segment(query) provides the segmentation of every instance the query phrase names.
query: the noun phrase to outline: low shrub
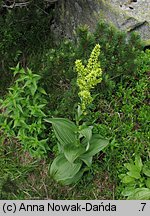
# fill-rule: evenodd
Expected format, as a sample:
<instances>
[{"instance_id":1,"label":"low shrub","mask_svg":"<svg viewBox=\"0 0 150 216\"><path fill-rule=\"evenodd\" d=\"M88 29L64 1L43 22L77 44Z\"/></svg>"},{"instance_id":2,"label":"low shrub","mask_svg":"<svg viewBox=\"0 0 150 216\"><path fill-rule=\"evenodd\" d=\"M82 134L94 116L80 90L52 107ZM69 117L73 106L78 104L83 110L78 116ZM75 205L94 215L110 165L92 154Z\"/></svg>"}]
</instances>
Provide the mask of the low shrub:
<instances>
[{"instance_id":1,"label":"low shrub","mask_svg":"<svg viewBox=\"0 0 150 216\"><path fill-rule=\"evenodd\" d=\"M44 90L38 86L38 82L41 76L32 73L30 69L25 70L19 68L19 63L16 68L13 68L14 74L17 78L14 85L8 89L9 91L4 100L1 100L1 107L2 112L0 116L0 123L1 129L5 132L6 136L12 137L16 137L22 144L24 149L30 152L31 155L40 157L47 153L48 148L49 149L45 139L44 138L44 133L45 127L43 123L43 118L46 116L43 110L46 104L46 102L42 95L46 94Z\"/></svg>"}]
</instances>

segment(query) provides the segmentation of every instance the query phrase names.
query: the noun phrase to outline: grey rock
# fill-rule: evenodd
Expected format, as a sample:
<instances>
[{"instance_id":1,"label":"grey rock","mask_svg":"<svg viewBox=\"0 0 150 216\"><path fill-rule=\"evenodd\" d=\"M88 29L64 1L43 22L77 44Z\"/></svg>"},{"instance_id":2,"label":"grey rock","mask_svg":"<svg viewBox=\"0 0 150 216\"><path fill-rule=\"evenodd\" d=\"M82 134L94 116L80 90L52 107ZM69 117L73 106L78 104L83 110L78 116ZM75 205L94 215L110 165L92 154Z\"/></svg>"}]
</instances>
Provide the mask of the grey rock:
<instances>
[{"instance_id":1,"label":"grey rock","mask_svg":"<svg viewBox=\"0 0 150 216\"><path fill-rule=\"evenodd\" d=\"M62 35L72 38L74 34L74 31L78 25L83 24L81 25L87 24L92 32L95 28L96 24L101 18L107 22L111 22L118 28L127 32L130 34L130 32L135 32L139 33L144 41L150 41L150 0L93 0L57 0L57 6L55 20L55 30Z\"/></svg>"},{"instance_id":2,"label":"grey rock","mask_svg":"<svg viewBox=\"0 0 150 216\"><path fill-rule=\"evenodd\" d=\"M118 10L118 16L122 13L125 15L124 20L125 21L118 23L120 24L119 28L124 30L128 32L136 32L140 34L142 39L146 41L150 39L150 0L109 0L109 4L111 5Z\"/></svg>"}]
</instances>

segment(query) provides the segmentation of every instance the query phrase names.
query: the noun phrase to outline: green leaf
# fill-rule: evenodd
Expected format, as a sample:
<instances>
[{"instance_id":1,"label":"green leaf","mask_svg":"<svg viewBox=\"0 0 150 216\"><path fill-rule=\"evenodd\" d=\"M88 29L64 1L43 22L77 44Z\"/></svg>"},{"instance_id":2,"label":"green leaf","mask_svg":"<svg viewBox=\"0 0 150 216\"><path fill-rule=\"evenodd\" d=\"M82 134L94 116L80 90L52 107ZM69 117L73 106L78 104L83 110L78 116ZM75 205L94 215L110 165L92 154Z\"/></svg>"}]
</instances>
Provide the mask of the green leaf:
<instances>
[{"instance_id":1,"label":"green leaf","mask_svg":"<svg viewBox=\"0 0 150 216\"><path fill-rule=\"evenodd\" d=\"M82 164L82 162L78 163L71 163L65 158L63 154L60 155L56 157L51 165L50 170L50 175L57 181L65 185L67 185L71 184L77 180L77 179L82 175L77 173L80 171Z\"/></svg>"},{"instance_id":2,"label":"green leaf","mask_svg":"<svg viewBox=\"0 0 150 216\"><path fill-rule=\"evenodd\" d=\"M135 164L137 168L139 171L140 173L141 171L143 166L142 161L140 156L136 156L135 159Z\"/></svg>"},{"instance_id":3,"label":"green leaf","mask_svg":"<svg viewBox=\"0 0 150 216\"><path fill-rule=\"evenodd\" d=\"M17 75L15 74L19 73L19 67L20 69L19 62L15 68L12 67L9 69L13 70L14 75Z\"/></svg>"},{"instance_id":4,"label":"green leaf","mask_svg":"<svg viewBox=\"0 0 150 216\"><path fill-rule=\"evenodd\" d=\"M128 184L129 183L135 183L135 179L133 177L129 176L126 175L126 176L122 178L122 183Z\"/></svg>"},{"instance_id":5,"label":"green leaf","mask_svg":"<svg viewBox=\"0 0 150 216\"><path fill-rule=\"evenodd\" d=\"M134 167L136 166L131 162L129 163L125 163L124 165L130 172L133 168Z\"/></svg>"},{"instance_id":6,"label":"green leaf","mask_svg":"<svg viewBox=\"0 0 150 216\"><path fill-rule=\"evenodd\" d=\"M135 189L132 185L131 187L127 187L123 190L121 194L124 196L128 196L132 195L135 190Z\"/></svg>"},{"instance_id":7,"label":"green leaf","mask_svg":"<svg viewBox=\"0 0 150 216\"><path fill-rule=\"evenodd\" d=\"M141 177L140 172L135 169L130 170L132 171L127 172L128 175L136 179L140 179Z\"/></svg>"},{"instance_id":8,"label":"green leaf","mask_svg":"<svg viewBox=\"0 0 150 216\"><path fill-rule=\"evenodd\" d=\"M119 179L121 179L122 180L126 175L127 174L120 174L118 175Z\"/></svg>"},{"instance_id":9,"label":"green leaf","mask_svg":"<svg viewBox=\"0 0 150 216\"><path fill-rule=\"evenodd\" d=\"M74 184L78 183L78 182L81 178L84 172L84 170L80 170L78 173L71 178L65 180L65 183L63 180L62 184L67 185Z\"/></svg>"},{"instance_id":10,"label":"green leaf","mask_svg":"<svg viewBox=\"0 0 150 216\"><path fill-rule=\"evenodd\" d=\"M20 126L20 120L19 119L15 119L14 122L13 128L18 127L16 126Z\"/></svg>"},{"instance_id":11,"label":"green leaf","mask_svg":"<svg viewBox=\"0 0 150 216\"><path fill-rule=\"evenodd\" d=\"M38 91L42 94L47 95L46 91L44 89L40 87L38 87Z\"/></svg>"},{"instance_id":12,"label":"green leaf","mask_svg":"<svg viewBox=\"0 0 150 216\"><path fill-rule=\"evenodd\" d=\"M92 137L92 130L93 126L87 126L87 127L82 129L82 130L79 131L80 134L86 138L87 144L86 151L89 149L90 145L90 141Z\"/></svg>"},{"instance_id":13,"label":"green leaf","mask_svg":"<svg viewBox=\"0 0 150 216\"><path fill-rule=\"evenodd\" d=\"M87 157L91 157L93 156L99 152L106 147L109 143L110 142L106 139L102 139L100 135L98 134L94 134L91 139L90 142L90 146L88 151L84 154L83 155Z\"/></svg>"},{"instance_id":14,"label":"green leaf","mask_svg":"<svg viewBox=\"0 0 150 216\"><path fill-rule=\"evenodd\" d=\"M76 117L76 121L79 122L80 122L81 118L82 120L82 115L83 113L80 105L78 105L77 110Z\"/></svg>"},{"instance_id":15,"label":"green leaf","mask_svg":"<svg viewBox=\"0 0 150 216\"><path fill-rule=\"evenodd\" d=\"M69 145L65 145L64 148L64 154L67 160L71 163L73 163L79 156L85 152L85 149L82 147L77 147L70 144L71 145L67 144Z\"/></svg>"},{"instance_id":16,"label":"green leaf","mask_svg":"<svg viewBox=\"0 0 150 216\"><path fill-rule=\"evenodd\" d=\"M136 179L139 179L141 177L139 168L135 165L131 163L127 163L124 165L129 171L127 174L132 177Z\"/></svg>"},{"instance_id":17,"label":"green leaf","mask_svg":"<svg viewBox=\"0 0 150 216\"><path fill-rule=\"evenodd\" d=\"M132 194L126 199L131 200L149 200L150 198L150 189L146 188L136 188Z\"/></svg>"},{"instance_id":18,"label":"green leaf","mask_svg":"<svg viewBox=\"0 0 150 216\"><path fill-rule=\"evenodd\" d=\"M27 67L27 71L28 75L33 75L32 71L28 68Z\"/></svg>"},{"instance_id":19,"label":"green leaf","mask_svg":"<svg viewBox=\"0 0 150 216\"><path fill-rule=\"evenodd\" d=\"M67 119L63 118L52 118L48 119L45 119L45 121L51 123L52 125L56 136L59 141L63 146L71 143L77 143L76 133L77 131L77 127L74 123Z\"/></svg>"},{"instance_id":20,"label":"green leaf","mask_svg":"<svg viewBox=\"0 0 150 216\"><path fill-rule=\"evenodd\" d=\"M33 85L30 86L30 90L33 97L37 89L36 81L35 83L34 81Z\"/></svg>"},{"instance_id":21,"label":"green leaf","mask_svg":"<svg viewBox=\"0 0 150 216\"><path fill-rule=\"evenodd\" d=\"M93 126L87 126L78 132L80 133L80 134L86 138L88 142L91 140L92 136L92 130Z\"/></svg>"},{"instance_id":22,"label":"green leaf","mask_svg":"<svg viewBox=\"0 0 150 216\"><path fill-rule=\"evenodd\" d=\"M46 154L47 150L50 150L49 146L47 144L48 138L46 139L39 140L39 143L38 144L41 149L43 149L43 150Z\"/></svg>"},{"instance_id":23,"label":"green leaf","mask_svg":"<svg viewBox=\"0 0 150 216\"><path fill-rule=\"evenodd\" d=\"M83 155L79 157L88 167L91 167L92 163L92 158L94 157L90 157L87 155Z\"/></svg>"},{"instance_id":24,"label":"green leaf","mask_svg":"<svg viewBox=\"0 0 150 216\"><path fill-rule=\"evenodd\" d=\"M27 80L24 85L23 88L28 87L29 90L32 85L32 81L30 79L29 80L27 76ZM20 81L20 80L19 79L19 81Z\"/></svg>"},{"instance_id":25,"label":"green leaf","mask_svg":"<svg viewBox=\"0 0 150 216\"><path fill-rule=\"evenodd\" d=\"M146 176L150 177L150 161L148 161L144 164L143 168L143 172Z\"/></svg>"},{"instance_id":26,"label":"green leaf","mask_svg":"<svg viewBox=\"0 0 150 216\"><path fill-rule=\"evenodd\" d=\"M22 108L20 104L17 104L17 107L22 114L23 112Z\"/></svg>"},{"instance_id":27,"label":"green leaf","mask_svg":"<svg viewBox=\"0 0 150 216\"><path fill-rule=\"evenodd\" d=\"M28 76L24 74L25 75L21 75L21 77L16 80L16 82L17 84L21 82L24 83L26 79L27 80L28 80ZM23 88L27 85L25 85L21 88Z\"/></svg>"},{"instance_id":28,"label":"green leaf","mask_svg":"<svg viewBox=\"0 0 150 216\"><path fill-rule=\"evenodd\" d=\"M146 181L146 185L148 189L149 188L150 190L150 179L149 177Z\"/></svg>"}]
</instances>

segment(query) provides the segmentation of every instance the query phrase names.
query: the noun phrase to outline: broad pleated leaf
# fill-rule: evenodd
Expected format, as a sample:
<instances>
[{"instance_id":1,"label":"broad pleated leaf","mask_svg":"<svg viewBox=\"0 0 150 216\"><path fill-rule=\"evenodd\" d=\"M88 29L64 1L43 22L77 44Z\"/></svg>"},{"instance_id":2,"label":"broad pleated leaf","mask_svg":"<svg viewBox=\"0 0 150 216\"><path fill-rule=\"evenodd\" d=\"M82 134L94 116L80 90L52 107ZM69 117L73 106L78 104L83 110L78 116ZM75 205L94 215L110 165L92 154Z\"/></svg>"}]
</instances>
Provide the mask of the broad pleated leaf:
<instances>
[{"instance_id":1,"label":"broad pleated leaf","mask_svg":"<svg viewBox=\"0 0 150 216\"><path fill-rule=\"evenodd\" d=\"M57 156L54 160L50 168L50 175L57 181L65 185L67 185L71 184L79 178L81 174L78 174L79 170L80 171L82 164L82 162L76 163L71 163L65 158L63 154Z\"/></svg>"},{"instance_id":2,"label":"broad pleated leaf","mask_svg":"<svg viewBox=\"0 0 150 216\"><path fill-rule=\"evenodd\" d=\"M146 188L136 188L132 194L128 197L128 200L149 200L150 198L150 189Z\"/></svg>"},{"instance_id":3,"label":"broad pleated leaf","mask_svg":"<svg viewBox=\"0 0 150 216\"><path fill-rule=\"evenodd\" d=\"M64 148L64 154L67 160L71 163L73 163L79 156L85 152L85 149L84 148L79 146L79 147L69 144L67 145L65 145Z\"/></svg>"},{"instance_id":4,"label":"broad pleated leaf","mask_svg":"<svg viewBox=\"0 0 150 216\"><path fill-rule=\"evenodd\" d=\"M90 157L87 155L83 155L79 157L88 167L91 167L92 163L92 157Z\"/></svg>"},{"instance_id":5,"label":"broad pleated leaf","mask_svg":"<svg viewBox=\"0 0 150 216\"><path fill-rule=\"evenodd\" d=\"M90 141L90 146L88 151L84 154L83 153L84 157L86 154L86 157L91 157L98 153L99 152L106 147L109 143L110 142L106 139L102 139L100 135L96 134L94 135L93 135Z\"/></svg>"},{"instance_id":6,"label":"broad pleated leaf","mask_svg":"<svg viewBox=\"0 0 150 216\"><path fill-rule=\"evenodd\" d=\"M86 138L87 146L86 147L86 151L89 149L90 145L90 141L92 137L92 129L93 127L92 126L88 126L88 127L82 129L79 133Z\"/></svg>"},{"instance_id":7,"label":"broad pleated leaf","mask_svg":"<svg viewBox=\"0 0 150 216\"><path fill-rule=\"evenodd\" d=\"M52 125L56 136L59 141L63 146L71 143L75 143L77 142L76 137L77 127L74 123L67 119L63 118L52 118L48 119L45 119L45 121L51 123Z\"/></svg>"},{"instance_id":8,"label":"broad pleated leaf","mask_svg":"<svg viewBox=\"0 0 150 216\"><path fill-rule=\"evenodd\" d=\"M84 170L79 170L81 171L77 172L78 173L71 178L66 179L63 181L62 179L61 183L64 185L76 184L81 178L84 172Z\"/></svg>"}]
</instances>

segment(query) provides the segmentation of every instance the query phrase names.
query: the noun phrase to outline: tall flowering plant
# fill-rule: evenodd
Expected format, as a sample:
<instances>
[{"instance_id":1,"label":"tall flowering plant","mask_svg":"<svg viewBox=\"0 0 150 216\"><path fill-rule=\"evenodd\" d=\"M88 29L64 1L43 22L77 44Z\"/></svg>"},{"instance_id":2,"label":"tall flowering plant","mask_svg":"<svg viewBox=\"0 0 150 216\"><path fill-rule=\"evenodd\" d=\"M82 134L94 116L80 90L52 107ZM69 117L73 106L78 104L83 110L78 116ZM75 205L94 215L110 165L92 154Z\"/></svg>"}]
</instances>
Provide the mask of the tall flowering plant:
<instances>
[{"instance_id":1,"label":"tall flowering plant","mask_svg":"<svg viewBox=\"0 0 150 216\"><path fill-rule=\"evenodd\" d=\"M98 62L98 58L100 54L100 46L98 43L93 50L91 54L86 67L82 64L81 60L76 60L75 64L77 73L78 73L77 80L78 85L80 90L78 94L81 100L81 106L79 105L77 110L76 117L76 124L68 119L62 118L55 118L45 119L45 121L51 123L56 137L58 141L58 149L59 153L58 154L52 163L50 167L50 174L54 179L62 184L67 185L75 183L82 177L83 173L91 168L93 156L107 146L109 142L107 139L103 139L99 134L92 134L93 125L88 126L84 121L81 125L80 122L83 116L82 114L86 113L86 109L92 101L92 97L89 91L102 81L102 71L100 67L100 63Z\"/></svg>"}]
</instances>

